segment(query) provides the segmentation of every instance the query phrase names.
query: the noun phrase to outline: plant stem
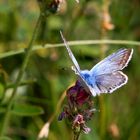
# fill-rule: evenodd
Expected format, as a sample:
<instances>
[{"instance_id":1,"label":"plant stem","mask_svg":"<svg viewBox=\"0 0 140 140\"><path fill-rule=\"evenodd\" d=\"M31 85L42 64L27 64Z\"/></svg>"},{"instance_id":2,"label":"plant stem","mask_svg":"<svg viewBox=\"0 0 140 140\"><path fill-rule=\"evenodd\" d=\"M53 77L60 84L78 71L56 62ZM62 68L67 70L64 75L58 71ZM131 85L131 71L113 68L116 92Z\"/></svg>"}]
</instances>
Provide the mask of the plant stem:
<instances>
[{"instance_id":1,"label":"plant stem","mask_svg":"<svg viewBox=\"0 0 140 140\"><path fill-rule=\"evenodd\" d=\"M140 41L136 41L122 40L108 40L104 39L102 40L84 40L80 41L82 40L76 41L70 41L66 42L68 43L68 45L72 46L79 45L77 46L82 45L93 45L102 44L106 44L121 45L131 45L140 46ZM63 47L64 45L63 43L60 43L56 44L47 44L43 46L41 45L35 45L32 50L33 51L39 50L40 49L44 49L56 47ZM16 51L14 50L15 51L11 51L0 54L0 59L15 55L19 54L24 53L24 49L20 49Z\"/></svg>"},{"instance_id":2,"label":"plant stem","mask_svg":"<svg viewBox=\"0 0 140 140\"><path fill-rule=\"evenodd\" d=\"M101 40L107 39L108 37L108 27L107 25L111 24L111 19L110 15L109 10L110 2L112 1L108 0L102 0L102 6L101 10L102 14L101 27ZM100 133L99 131L100 135L100 138L101 140L104 139L106 127L106 121L107 117L106 112L105 97L104 96L100 96L98 97L99 101L99 106L101 111L99 116L100 130L99 129ZM106 52L108 49L108 45L105 43L104 43L100 45L100 49L101 53L100 52L101 56L100 54L101 61L105 56ZM110 18L110 19L105 18L107 17ZM105 27L105 23L107 24Z\"/></svg>"},{"instance_id":3,"label":"plant stem","mask_svg":"<svg viewBox=\"0 0 140 140\"><path fill-rule=\"evenodd\" d=\"M74 133L74 137L73 140L78 140L80 135L81 131L80 132Z\"/></svg>"},{"instance_id":4,"label":"plant stem","mask_svg":"<svg viewBox=\"0 0 140 140\"><path fill-rule=\"evenodd\" d=\"M11 113L11 109L13 105L15 97L16 97L17 89L20 84L22 78L26 67L28 63L32 50L33 46L33 43L35 39L38 28L40 23L41 18L41 14L38 19L35 27L34 30L31 40L29 43L29 44L26 50L24 50L25 52L25 56L21 67L14 85L13 90L11 97L9 101L9 103L7 107L3 122L2 127L0 134L0 136L4 136L8 125L10 120Z\"/></svg>"}]
</instances>

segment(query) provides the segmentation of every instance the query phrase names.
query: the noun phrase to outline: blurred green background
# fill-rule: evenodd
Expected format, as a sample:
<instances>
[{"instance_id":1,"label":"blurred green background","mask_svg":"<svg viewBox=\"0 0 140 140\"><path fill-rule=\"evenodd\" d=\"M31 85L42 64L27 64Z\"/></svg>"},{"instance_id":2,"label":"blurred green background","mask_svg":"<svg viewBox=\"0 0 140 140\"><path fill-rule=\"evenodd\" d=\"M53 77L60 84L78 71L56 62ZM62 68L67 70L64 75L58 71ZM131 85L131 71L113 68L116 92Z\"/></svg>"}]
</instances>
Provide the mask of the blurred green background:
<instances>
[{"instance_id":1,"label":"blurred green background","mask_svg":"<svg viewBox=\"0 0 140 140\"><path fill-rule=\"evenodd\" d=\"M35 140L37 137L40 130L43 126L54 113L56 109L61 96L68 87L76 81L76 77L71 68L71 62L65 48L61 47L57 48L53 47L48 49L43 48L36 51L34 51L30 59L22 80L22 86L18 89L17 96L14 103L15 107L15 113L11 114L10 123L7 129L7 136L14 140ZM140 41L140 0L110 0L110 5L108 5L109 0L80 0L79 5L73 0L68 1L64 1L60 6L60 10L55 14L51 14L41 22L35 43L33 45L43 45L49 43L63 43L59 33L60 29L63 31L67 40L98 40L102 39L121 40L127 40ZM80 140L127 140L136 140L140 139L140 56L140 46L128 45L102 45L99 44L95 45L76 45L71 48L76 57L82 69L90 69L104 57L122 47L130 47L134 49L133 57L129 65L124 71L128 76L129 80L127 84L113 93L114 94L105 94L100 97L93 98L95 108L100 109L100 112L96 112L92 120L87 125L91 128L91 132L88 134L81 134ZM27 47L32 35L38 17L40 12L37 1L33 0L0 0L0 55L1 55L9 51L18 51L19 49ZM0 129L3 121L6 106L9 104L9 99L11 96L11 92L15 79L23 61L25 53L5 57L0 59ZM48 140L72 140L73 135L70 125L67 120L65 120L58 122L57 118L67 101L65 100L57 112L50 126L49 131ZM103 26L104 21L102 18L106 11L111 20L108 25ZM110 26L114 26L115 28L109 29ZM33 107L35 107L35 113Z\"/></svg>"}]
</instances>

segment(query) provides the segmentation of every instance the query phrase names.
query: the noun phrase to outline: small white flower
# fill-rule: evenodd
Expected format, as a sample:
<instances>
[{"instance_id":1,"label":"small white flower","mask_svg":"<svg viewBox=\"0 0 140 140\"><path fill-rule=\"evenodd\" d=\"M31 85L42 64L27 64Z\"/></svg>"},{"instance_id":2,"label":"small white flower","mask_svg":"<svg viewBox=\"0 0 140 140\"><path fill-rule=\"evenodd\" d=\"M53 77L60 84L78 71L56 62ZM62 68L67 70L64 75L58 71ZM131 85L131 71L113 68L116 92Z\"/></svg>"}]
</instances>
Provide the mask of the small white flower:
<instances>
[{"instance_id":1,"label":"small white flower","mask_svg":"<svg viewBox=\"0 0 140 140\"><path fill-rule=\"evenodd\" d=\"M48 137L50 124L48 121L43 127L40 132L38 136L38 140L42 138L47 138Z\"/></svg>"}]
</instances>

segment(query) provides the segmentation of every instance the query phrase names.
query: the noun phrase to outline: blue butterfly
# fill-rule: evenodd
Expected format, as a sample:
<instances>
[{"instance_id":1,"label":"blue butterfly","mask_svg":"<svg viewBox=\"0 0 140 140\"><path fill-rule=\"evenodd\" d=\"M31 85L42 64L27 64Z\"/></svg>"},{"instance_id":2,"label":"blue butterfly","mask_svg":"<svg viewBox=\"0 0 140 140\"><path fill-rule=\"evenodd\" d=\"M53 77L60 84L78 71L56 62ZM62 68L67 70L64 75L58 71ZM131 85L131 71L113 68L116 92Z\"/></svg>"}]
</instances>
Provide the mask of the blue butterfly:
<instances>
[{"instance_id":1,"label":"blue butterfly","mask_svg":"<svg viewBox=\"0 0 140 140\"><path fill-rule=\"evenodd\" d=\"M80 80L81 85L85 88L86 91L90 93L94 96L99 95L102 93L111 93L122 86L127 83L128 79L127 75L124 74L121 70L125 68L128 64L131 59L133 53L133 49L126 49L126 48L118 50L118 51L110 55L101 61L97 64L90 70L81 70L79 65L77 61L67 43L61 31L60 33L62 38L64 42L65 46L74 65L72 68L78 76Z\"/></svg>"}]
</instances>

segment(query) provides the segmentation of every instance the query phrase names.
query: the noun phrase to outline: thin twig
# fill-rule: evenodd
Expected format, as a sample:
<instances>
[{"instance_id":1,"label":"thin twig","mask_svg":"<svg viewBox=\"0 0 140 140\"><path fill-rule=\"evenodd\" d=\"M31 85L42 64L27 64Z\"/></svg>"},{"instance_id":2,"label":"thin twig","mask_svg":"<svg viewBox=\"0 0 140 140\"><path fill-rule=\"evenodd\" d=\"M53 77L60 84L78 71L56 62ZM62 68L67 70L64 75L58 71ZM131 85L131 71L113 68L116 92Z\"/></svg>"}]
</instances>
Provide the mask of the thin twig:
<instances>
[{"instance_id":1,"label":"thin twig","mask_svg":"<svg viewBox=\"0 0 140 140\"><path fill-rule=\"evenodd\" d=\"M106 44L121 45L131 45L140 46L140 42L138 41L121 40L82 40L82 41L80 40L78 41L68 41L68 43L67 41L68 45L72 46L79 45L93 45L102 44ZM44 49L58 47L63 47L64 45L63 43L60 43L56 44L47 44L43 46L41 45L35 45L32 50L33 51L39 50L40 49ZM14 50L15 51L10 51L0 54L0 59L15 55L20 54L25 52L25 49L20 49L16 51Z\"/></svg>"},{"instance_id":2,"label":"thin twig","mask_svg":"<svg viewBox=\"0 0 140 140\"><path fill-rule=\"evenodd\" d=\"M31 40L25 52L25 49L24 52L26 53L20 70L18 74L17 78L15 82L15 86L14 84L12 95L9 101L9 103L7 107L3 122L1 129L0 136L4 136L6 132L6 130L10 120L11 112L10 114L12 106L14 102L15 96L16 98L17 89L20 84L20 82L23 76L24 72L29 60L30 56L32 52L33 45L33 41L35 40L36 35L40 22L41 18L41 14L38 19L35 27L34 30Z\"/></svg>"}]
</instances>

